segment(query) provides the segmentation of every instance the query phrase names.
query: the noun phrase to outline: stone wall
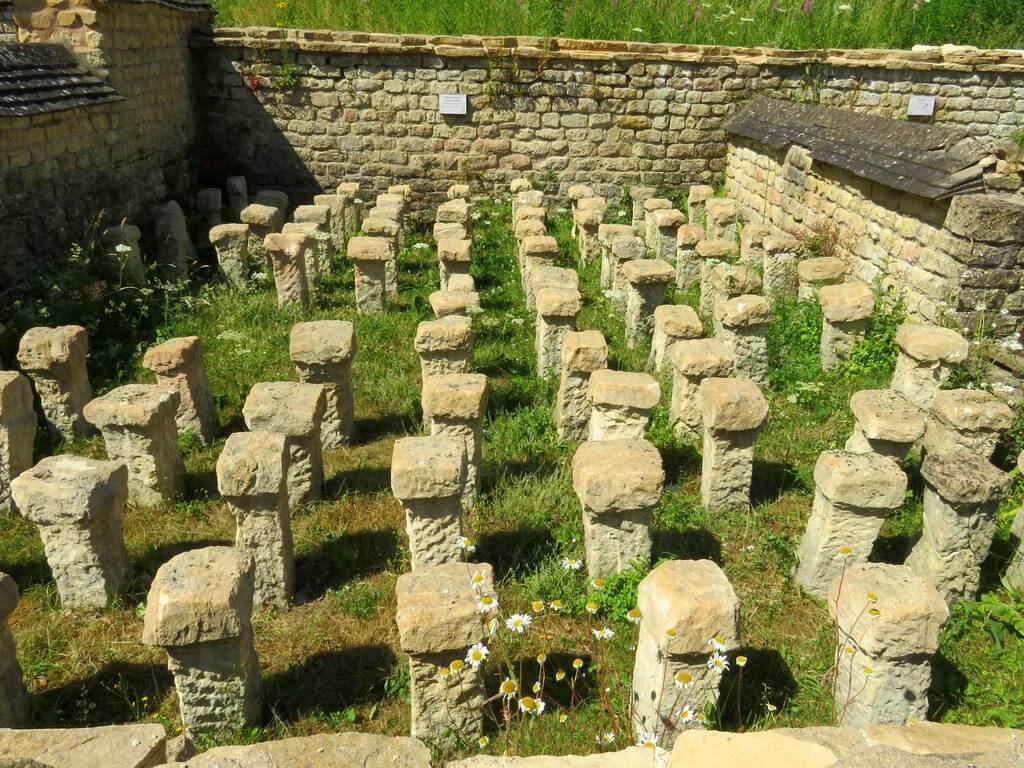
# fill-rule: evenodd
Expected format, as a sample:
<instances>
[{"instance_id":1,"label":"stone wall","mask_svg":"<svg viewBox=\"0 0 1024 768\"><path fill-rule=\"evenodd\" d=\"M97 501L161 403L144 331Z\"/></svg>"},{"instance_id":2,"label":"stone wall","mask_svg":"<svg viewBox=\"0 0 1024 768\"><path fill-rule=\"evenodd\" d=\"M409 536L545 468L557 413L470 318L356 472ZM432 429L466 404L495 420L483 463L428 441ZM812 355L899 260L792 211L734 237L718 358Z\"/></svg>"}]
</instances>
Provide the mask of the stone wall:
<instances>
[{"instance_id":1,"label":"stone wall","mask_svg":"<svg viewBox=\"0 0 1024 768\"><path fill-rule=\"evenodd\" d=\"M206 170L212 183L231 173L246 174L252 186L280 188L306 196L344 181L359 181L369 193L406 180L414 186L419 204L434 205L450 183L468 180L502 189L512 177L531 173L564 190L570 183L585 182L610 199L618 199L624 184L639 182L666 190L714 180L724 171L727 144L722 124L735 104L755 94L803 100L890 116L904 116L912 93L937 96L936 122L958 124L977 136L1005 136L1024 122L1024 57L1020 53L932 49L910 52L858 51L805 52L524 38L437 37L252 29L220 29L195 41L205 78L201 90ZM445 92L468 96L468 116L440 116L437 97Z\"/></svg>"}]
</instances>

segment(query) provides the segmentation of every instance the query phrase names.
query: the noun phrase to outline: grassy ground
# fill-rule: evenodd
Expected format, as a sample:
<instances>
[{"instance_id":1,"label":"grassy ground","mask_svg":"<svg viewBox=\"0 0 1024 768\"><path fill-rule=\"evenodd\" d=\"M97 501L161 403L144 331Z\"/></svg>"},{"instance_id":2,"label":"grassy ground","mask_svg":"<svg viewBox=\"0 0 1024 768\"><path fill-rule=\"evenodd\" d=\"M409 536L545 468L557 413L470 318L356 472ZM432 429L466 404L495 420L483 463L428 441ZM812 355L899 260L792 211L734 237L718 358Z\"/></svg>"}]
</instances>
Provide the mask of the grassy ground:
<instances>
[{"instance_id":1,"label":"grassy ground","mask_svg":"<svg viewBox=\"0 0 1024 768\"><path fill-rule=\"evenodd\" d=\"M791 48L838 47L877 47L908 48L917 43L939 44L951 43L1014 48L1024 45L1024 8L1018 0L731 0L524 0L443 0L431 4L416 0L368 0L362 3L345 0L213 0L220 25L247 26L251 25L409 33L547 36L742 46L767 46Z\"/></svg>"},{"instance_id":2,"label":"grassy ground","mask_svg":"<svg viewBox=\"0 0 1024 768\"><path fill-rule=\"evenodd\" d=\"M402 254L401 306L383 317L357 317L352 304L352 268L343 267L308 312L276 309L271 290L232 291L216 283L177 295L149 314L158 338L200 334L220 415L229 430L241 429L240 408L248 389L258 381L295 378L286 353L289 328L299 319L341 318L355 321L359 350L353 370L359 443L326 455L326 500L292 512L299 574L297 604L291 611L264 611L255 617L257 647L264 680L265 726L225 740L249 741L326 731L355 730L396 735L409 732L408 680L394 622L394 584L409 564L402 513L389 491L389 460L395 438L420 431L419 369L412 343L416 323L431 316L426 298L438 281L432 249L411 248ZM485 205L475 233L474 269L486 311L475 320L474 369L488 375L491 389L485 429L483 501L465 522L478 547L475 558L495 565L502 609L531 611L532 600L564 601L565 612L544 611L531 631L501 651L523 687L537 678L536 653L545 652L547 714L515 724L508 734L492 726L490 750L523 754L593 751L596 735L611 732L622 746L635 630L625 619L644 569L617 577L593 596L602 608L593 618L583 608L589 588L582 576L562 569L562 557L583 557L581 520L568 469L573 450L556 442L552 415L554 385L534 377L533 329L516 276L507 204ZM773 318L771 415L758 444L752 512L708 515L699 503L699 455L673 438L664 405L656 411L649 433L666 462L666 491L654 519L655 559L707 557L721 564L742 601L743 651L750 659L740 686L730 676L727 699L711 720L730 730L831 723L831 693L824 677L831 663L832 631L824 605L801 594L788 575L810 510L811 470L820 450L842 446L851 425L846 400L855 388L886 383L892 364L892 317L882 316L855 362L842 376L823 376L816 361L821 313L814 304L782 306ZM171 506L126 512L126 537L135 572L133 588L120 605L95 615L61 612L35 527L17 517L2 518L0 569L14 575L24 594L11 621L40 726L77 726L151 720L179 728L175 695L162 652L140 644L145 592L157 567L182 549L233 540L234 522L215 492L214 465L220 449L185 444L189 497ZM1000 514L1000 534L986 571L985 604L957 608L943 636L932 700L934 717L946 721L1024 726L1024 598L1011 596L997 583L1012 509L1022 500L1020 483ZM621 322L599 290L593 264L580 274L586 302L578 325L602 330L610 342L611 367L641 370L646 354L625 350ZM914 480L905 507L887 522L875 553L879 559L900 562L920 527L920 483ZM145 377L136 358L92 372L102 387ZM584 675L575 690L552 676L578 656L585 659ZM576 263L563 214L550 224L562 242L565 265ZM102 457L99 439L62 449ZM617 633L610 642L596 644L589 630L607 625ZM494 691L505 672L494 663L488 682ZM102 344L97 359L117 356Z\"/></svg>"}]
</instances>

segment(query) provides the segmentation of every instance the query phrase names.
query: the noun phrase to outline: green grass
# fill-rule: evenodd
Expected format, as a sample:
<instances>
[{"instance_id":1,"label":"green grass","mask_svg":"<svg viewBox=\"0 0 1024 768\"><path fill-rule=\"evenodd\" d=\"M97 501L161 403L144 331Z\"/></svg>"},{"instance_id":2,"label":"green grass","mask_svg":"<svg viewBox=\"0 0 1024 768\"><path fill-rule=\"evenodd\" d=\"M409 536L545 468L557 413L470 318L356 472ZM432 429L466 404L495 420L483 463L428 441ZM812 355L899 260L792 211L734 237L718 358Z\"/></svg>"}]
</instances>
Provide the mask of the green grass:
<instances>
[{"instance_id":1,"label":"green grass","mask_svg":"<svg viewBox=\"0 0 1024 768\"><path fill-rule=\"evenodd\" d=\"M967 44L985 47L1021 47L1024 40L1024 7L1016 0L731 0L678 0L672 3L661 0L443 0L432 3L416 0L214 0L219 25L284 27L406 33L501 35L521 35L740 46L766 46L786 48L857 47L909 48L915 44Z\"/></svg>"},{"instance_id":2,"label":"green grass","mask_svg":"<svg viewBox=\"0 0 1024 768\"><path fill-rule=\"evenodd\" d=\"M145 311L155 339L200 334L221 420L229 431L241 429L240 410L250 386L260 381L296 378L287 355L288 330L298 319L339 318L355 322L359 349L353 367L358 443L326 454L326 499L293 512L298 595L291 611L265 610L254 617L266 715L263 727L222 738L236 743L344 729L401 736L409 731L408 677L394 622L396 577L409 568L402 510L390 494L389 463L395 438L421 432L419 365L411 342L418 322L431 316L426 298L438 282L433 250L410 248L401 254L401 303L384 317L358 317L353 309L351 268L343 262L309 311L277 308L270 289L232 290L216 282L181 291ZM475 558L495 565L502 609L530 611L533 600L562 600L564 613L543 612L528 635L504 644L502 652L523 687L537 679L536 653L545 652L547 715L514 725L507 748L518 754L591 752L597 734L613 731L623 746L636 629L624 619L646 566L612 579L602 592L590 591L582 574L563 571L561 557L583 557L581 516L568 471L574 448L557 443L552 412L555 385L534 377L533 327L516 274L508 203L479 205L473 268L486 310L475 319L474 369L489 375L490 395L486 417L482 501L464 522L479 546ZM710 558L721 564L742 602L743 652L750 658L740 691L733 686L712 722L726 729L828 724L833 710L825 676L832 659L833 631L824 605L801 594L789 575L810 509L813 465L820 450L841 447L849 431L848 395L860 387L885 385L894 359L891 332L899 316L881 313L853 364L825 376L817 365L820 311L813 303L780 305L771 321L771 417L757 445L752 511L709 515L700 506L698 452L675 441L664 404L654 414L648 435L662 452L667 488L655 515L653 563L668 558ZM153 509L128 508L125 531L136 579L121 604L97 614L62 613L34 525L16 517L3 517L0 569L14 575L24 594L11 623L40 726L80 726L148 720L179 728L175 695L163 653L140 644L142 608L149 583L158 566L185 548L233 541L234 521L216 494L213 470L222 442L208 448L185 443L189 493L182 501ZM1014 497L1001 509L998 541L986 570L985 604L958 608L944 633L933 700L934 717L948 721L1024 726L1024 635L1001 617L1024 610L1024 601L1000 587L996 575L1007 550L1008 527L1023 492L1018 481ZM625 349L622 321L598 288L597 266L592 264L580 273L585 302L578 326L605 332L613 367L642 370L647 351ZM95 338L92 376L104 389L126 380L148 380L137 358L148 342L145 323L131 342L109 346ZM919 482L905 506L886 523L875 556L900 563L921 526ZM562 243L564 265L577 264L564 213L555 212L549 227ZM575 690L552 676L578 656L585 659L584 675ZM101 439L61 448L103 457ZM609 643L594 643L589 630L608 624L617 634ZM490 727L491 752L506 747L501 729ZM493 664L487 681L493 691L506 673ZM602 609L590 618L583 604L595 596Z\"/></svg>"}]
</instances>

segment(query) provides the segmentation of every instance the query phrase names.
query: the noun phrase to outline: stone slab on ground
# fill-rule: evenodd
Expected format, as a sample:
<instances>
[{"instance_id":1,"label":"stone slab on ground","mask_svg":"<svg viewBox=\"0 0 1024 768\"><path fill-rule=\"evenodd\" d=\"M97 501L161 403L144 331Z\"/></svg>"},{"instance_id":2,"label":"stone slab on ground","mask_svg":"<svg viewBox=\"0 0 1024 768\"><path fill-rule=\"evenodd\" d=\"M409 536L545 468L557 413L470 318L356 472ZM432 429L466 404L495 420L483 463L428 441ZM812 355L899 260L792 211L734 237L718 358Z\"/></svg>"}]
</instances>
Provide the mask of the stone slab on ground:
<instances>
[{"instance_id":1,"label":"stone slab on ground","mask_svg":"<svg viewBox=\"0 0 1024 768\"><path fill-rule=\"evenodd\" d=\"M75 729L34 729L22 730L0 729L0 764L7 760L30 758L42 765L54 768L150 768L161 765L166 758L166 736L163 726L156 724L134 724Z\"/></svg>"},{"instance_id":2,"label":"stone slab on ground","mask_svg":"<svg viewBox=\"0 0 1024 768\"><path fill-rule=\"evenodd\" d=\"M447 763L445 768L657 768L662 765L667 754L660 750L655 750L638 747L631 747L621 751L581 756L544 756L522 757L479 756ZM661 760L656 762L660 756Z\"/></svg>"},{"instance_id":3,"label":"stone slab on ground","mask_svg":"<svg viewBox=\"0 0 1024 768\"><path fill-rule=\"evenodd\" d=\"M215 748L185 762L169 763L157 768L431 768L430 751L420 740L407 737L389 737L358 733L344 733L297 737L245 746L231 746Z\"/></svg>"}]
</instances>

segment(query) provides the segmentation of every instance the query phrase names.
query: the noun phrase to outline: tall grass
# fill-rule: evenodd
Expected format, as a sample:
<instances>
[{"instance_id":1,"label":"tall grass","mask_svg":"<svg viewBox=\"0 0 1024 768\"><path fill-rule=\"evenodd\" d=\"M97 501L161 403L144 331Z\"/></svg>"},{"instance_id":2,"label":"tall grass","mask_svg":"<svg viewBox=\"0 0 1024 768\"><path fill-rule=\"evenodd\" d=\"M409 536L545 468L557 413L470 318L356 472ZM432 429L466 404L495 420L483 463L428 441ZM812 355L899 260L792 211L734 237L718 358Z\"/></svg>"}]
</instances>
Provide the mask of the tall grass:
<instances>
[{"instance_id":1,"label":"tall grass","mask_svg":"<svg viewBox=\"0 0 1024 768\"><path fill-rule=\"evenodd\" d=\"M557 36L579 38L792 48L852 48L867 47L908 48L915 44L966 44L992 48L1024 48L1024 3L1019 0L490 0L488 0L213 0L220 26L269 26L406 33Z\"/></svg>"}]
</instances>

